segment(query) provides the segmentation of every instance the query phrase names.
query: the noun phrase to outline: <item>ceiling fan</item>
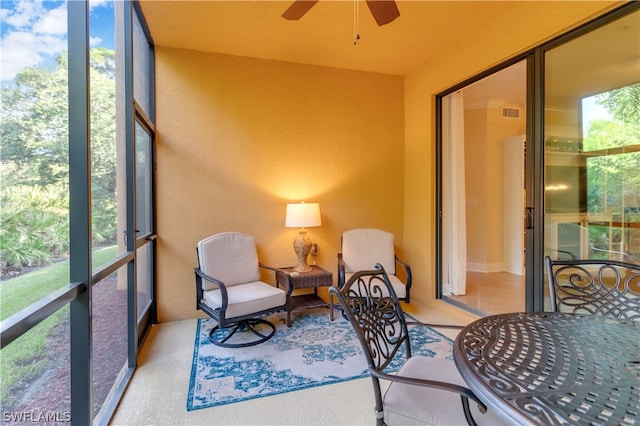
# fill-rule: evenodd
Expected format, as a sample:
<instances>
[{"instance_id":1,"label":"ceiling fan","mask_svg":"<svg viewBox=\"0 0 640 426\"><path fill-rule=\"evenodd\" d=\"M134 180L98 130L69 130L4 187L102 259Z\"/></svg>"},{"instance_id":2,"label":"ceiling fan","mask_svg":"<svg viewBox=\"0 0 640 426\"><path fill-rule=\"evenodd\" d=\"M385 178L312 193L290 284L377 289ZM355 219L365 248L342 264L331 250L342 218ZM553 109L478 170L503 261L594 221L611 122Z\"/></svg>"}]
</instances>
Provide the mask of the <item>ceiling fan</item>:
<instances>
[{"instance_id":1,"label":"ceiling fan","mask_svg":"<svg viewBox=\"0 0 640 426\"><path fill-rule=\"evenodd\" d=\"M374 18L379 26L387 24L391 22L401 15L394 0L365 0ZM282 15L283 18L290 20L298 20L312 8L319 0L295 0Z\"/></svg>"}]
</instances>

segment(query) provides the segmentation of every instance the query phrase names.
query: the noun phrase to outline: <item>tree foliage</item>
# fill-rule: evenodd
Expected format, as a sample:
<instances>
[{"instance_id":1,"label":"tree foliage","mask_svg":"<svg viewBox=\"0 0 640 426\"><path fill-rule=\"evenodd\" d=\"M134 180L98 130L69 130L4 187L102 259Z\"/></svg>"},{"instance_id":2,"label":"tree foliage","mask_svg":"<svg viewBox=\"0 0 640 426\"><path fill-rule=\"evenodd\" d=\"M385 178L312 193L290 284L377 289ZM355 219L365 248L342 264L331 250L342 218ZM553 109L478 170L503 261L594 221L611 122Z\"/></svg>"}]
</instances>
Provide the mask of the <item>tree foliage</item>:
<instances>
[{"instance_id":1,"label":"tree foliage","mask_svg":"<svg viewBox=\"0 0 640 426\"><path fill-rule=\"evenodd\" d=\"M584 139L585 151L593 153L593 157L587 159L587 196L589 212L611 214L614 222L640 222L640 82L626 87L607 92L598 96L597 101L611 116L612 120L597 120L593 122ZM632 236L623 234L634 230L615 229L611 240L603 241L607 250L610 243L623 245L614 249L627 250L631 247L624 247L633 240Z\"/></svg>"},{"instance_id":2,"label":"tree foliage","mask_svg":"<svg viewBox=\"0 0 640 426\"><path fill-rule=\"evenodd\" d=\"M640 129L640 83L636 83L631 85L627 86L607 92L598 97L598 102L610 112L614 118L636 128L636 130Z\"/></svg>"},{"instance_id":3,"label":"tree foliage","mask_svg":"<svg viewBox=\"0 0 640 426\"><path fill-rule=\"evenodd\" d=\"M16 75L14 86L1 89L3 100L0 133L2 140L0 155L4 167L5 163L10 163L16 166L10 173L2 173L3 187L14 185L37 185L42 186L55 185L66 180L68 173L68 134L67 73L66 61L60 55L57 59L58 66L51 72L43 68L32 67L24 69Z\"/></svg>"},{"instance_id":4,"label":"tree foliage","mask_svg":"<svg viewBox=\"0 0 640 426\"><path fill-rule=\"evenodd\" d=\"M69 153L68 108L68 73L67 54L56 56L55 67L28 67L18 72L12 84L2 87L2 102L0 128L0 169L2 210L1 259L3 270L8 267L19 268L29 265L46 263L65 252L69 244L68 203ZM116 233L116 129L115 106L115 51L98 47L90 52L92 188L93 232L95 242L113 241Z\"/></svg>"}]
</instances>

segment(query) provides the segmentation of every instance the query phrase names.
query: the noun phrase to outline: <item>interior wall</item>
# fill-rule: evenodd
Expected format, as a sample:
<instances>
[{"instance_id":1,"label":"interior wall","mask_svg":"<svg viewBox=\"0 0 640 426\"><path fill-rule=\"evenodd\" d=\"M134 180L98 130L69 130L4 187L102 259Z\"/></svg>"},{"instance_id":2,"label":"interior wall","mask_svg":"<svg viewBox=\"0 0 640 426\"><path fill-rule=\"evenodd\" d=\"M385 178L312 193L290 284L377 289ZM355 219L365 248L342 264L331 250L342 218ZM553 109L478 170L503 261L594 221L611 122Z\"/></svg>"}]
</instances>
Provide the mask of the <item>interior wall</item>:
<instances>
[{"instance_id":1,"label":"interior wall","mask_svg":"<svg viewBox=\"0 0 640 426\"><path fill-rule=\"evenodd\" d=\"M504 257L504 235L505 231L504 210L504 140L509 137L520 135L526 133L525 105L521 109L521 118L501 118L501 107L496 106L486 109L488 126L487 139L488 146L487 165L487 174L488 180L486 204L488 211L488 226L486 263L488 272L505 271ZM519 166L514 163L515 168Z\"/></svg>"},{"instance_id":2,"label":"interior wall","mask_svg":"<svg viewBox=\"0 0 640 426\"><path fill-rule=\"evenodd\" d=\"M295 265L296 259L292 245L298 230L284 227L286 203L304 201L320 203L322 226L308 229L309 236L319 247L318 265L336 274L341 232L355 227L378 227L394 233L399 253L403 246L404 111L403 77L359 72L158 47L156 51L157 167L157 228L158 232L157 271L158 319L162 322L197 316L193 268L197 265L195 248L198 241L218 232L235 231L251 234L256 238L260 260L266 264L282 267ZM264 279L273 283L273 277L265 274Z\"/></svg>"},{"instance_id":3,"label":"interior wall","mask_svg":"<svg viewBox=\"0 0 640 426\"><path fill-rule=\"evenodd\" d=\"M486 242L489 237L487 224L489 219L487 201L488 183L487 179L488 155L487 131L488 122L485 108L476 108L464 111L465 139L465 186L466 198L467 264L486 264L488 255Z\"/></svg>"},{"instance_id":4,"label":"interior wall","mask_svg":"<svg viewBox=\"0 0 640 426\"><path fill-rule=\"evenodd\" d=\"M480 32L470 35L466 43L453 46L440 56L412 72L405 79L405 222L404 247L407 261L412 265L414 281L411 298L432 308L467 320L471 315L442 301L436 300L435 269L435 121L435 95L475 75L596 17L617 6L623 2L570 1L532 2L510 2L504 6L509 7L511 19L489 22ZM545 20L534 20L532 11L542 8L548 11Z\"/></svg>"},{"instance_id":5,"label":"interior wall","mask_svg":"<svg viewBox=\"0 0 640 426\"><path fill-rule=\"evenodd\" d=\"M501 102L489 100L488 105L465 110L465 179L466 191L467 269L479 272L495 272L504 270L504 203L503 142L505 138L526 133L524 105L518 107L522 108L521 118L501 118Z\"/></svg>"}]
</instances>

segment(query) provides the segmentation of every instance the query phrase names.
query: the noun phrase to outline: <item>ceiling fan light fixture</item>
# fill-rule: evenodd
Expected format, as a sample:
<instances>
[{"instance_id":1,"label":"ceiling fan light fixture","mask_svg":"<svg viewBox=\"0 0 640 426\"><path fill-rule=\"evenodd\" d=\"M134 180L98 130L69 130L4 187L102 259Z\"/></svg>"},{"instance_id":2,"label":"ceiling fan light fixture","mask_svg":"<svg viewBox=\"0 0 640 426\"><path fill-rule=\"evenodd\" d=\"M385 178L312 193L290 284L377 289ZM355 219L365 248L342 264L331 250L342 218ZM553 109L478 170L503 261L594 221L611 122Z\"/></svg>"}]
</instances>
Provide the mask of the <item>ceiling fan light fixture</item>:
<instances>
[{"instance_id":1,"label":"ceiling fan light fixture","mask_svg":"<svg viewBox=\"0 0 640 426\"><path fill-rule=\"evenodd\" d=\"M365 0L378 26L386 25L400 16L399 10L394 0ZM294 0L294 1L281 16L286 19L291 20L298 20L308 12L319 0Z\"/></svg>"},{"instance_id":2,"label":"ceiling fan light fixture","mask_svg":"<svg viewBox=\"0 0 640 426\"><path fill-rule=\"evenodd\" d=\"M394 0L365 0L378 26L382 26L387 24L393 21L400 16L399 10Z\"/></svg>"},{"instance_id":3,"label":"ceiling fan light fixture","mask_svg":"<svg viewBox=\"0 0 640 426\"><path fill-rule=\"evenodd\" d=\"M298 20L312 8L319 0L295 0L285 11L281 16L286 19L291 20Z\"/></svg>"}]
</instances>

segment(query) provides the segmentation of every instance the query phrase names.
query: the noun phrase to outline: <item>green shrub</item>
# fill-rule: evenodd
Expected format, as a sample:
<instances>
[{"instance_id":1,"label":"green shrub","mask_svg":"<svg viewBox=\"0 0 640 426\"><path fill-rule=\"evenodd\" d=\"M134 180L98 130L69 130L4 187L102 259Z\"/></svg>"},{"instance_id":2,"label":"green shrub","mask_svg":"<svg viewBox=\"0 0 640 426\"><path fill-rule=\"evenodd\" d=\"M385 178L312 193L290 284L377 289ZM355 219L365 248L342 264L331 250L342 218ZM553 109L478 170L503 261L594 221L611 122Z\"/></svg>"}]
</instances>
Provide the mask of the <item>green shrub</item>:
<instances>
[{"instance_id":1,"label":"green shrub","mask_svg":"<svg viewBox=\"0 0 640 426\"><path fill-rule=\"evenodd\" d=\"M2 227L0 231L0 259L3 270L12 268L20 270L24 267L49 264L54 258L59 257L67 253L69 248L69 218L68 211L69 201L66 188L51 186L44 187L21 185L1 187L0 206L2 218Z\"/></svg>"}]
</instances>

